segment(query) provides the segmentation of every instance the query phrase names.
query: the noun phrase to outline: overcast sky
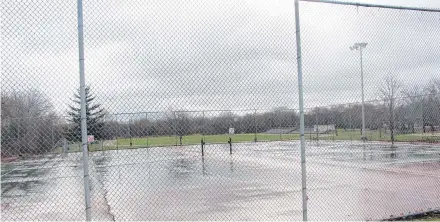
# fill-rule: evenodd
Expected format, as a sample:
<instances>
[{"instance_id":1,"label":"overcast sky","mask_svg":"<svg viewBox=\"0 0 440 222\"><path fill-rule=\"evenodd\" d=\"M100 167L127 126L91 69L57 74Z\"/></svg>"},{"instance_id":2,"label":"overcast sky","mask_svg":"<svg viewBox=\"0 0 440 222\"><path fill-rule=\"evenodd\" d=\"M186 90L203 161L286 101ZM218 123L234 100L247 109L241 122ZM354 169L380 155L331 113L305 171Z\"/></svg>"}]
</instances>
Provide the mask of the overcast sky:
<instances>
[{"instance_id":1,"label":"overcast sky","mask_svg":"<svg viewBox=\"0 0 440 222\"><path fill-rule=\"evenodd\" d=\"M86 82L91 85L98 99L110 113L175 110L228 109L271 109L277 107L297 108L298 101L294 13L293 0L189 1L118 1L84 1L85 51ZM364 64L366 100L378 99L378 88L384 75L391 73L397 76L407 86L424 84L431 78L440 78L440 13L369 8L300 2L305 100L306 107L311 107L360 101L360 75L359 52L351 51L348 47L361 40L369 43L364 51ZM77 38L76 1L18 1L6 0L1 3L2 35L2 90L37 88L49 97L59 113L63 114L79 83ZM361 2L423 7L440 8L440 1L381 0L365 1Z\"/></svg>"}]
</instances>

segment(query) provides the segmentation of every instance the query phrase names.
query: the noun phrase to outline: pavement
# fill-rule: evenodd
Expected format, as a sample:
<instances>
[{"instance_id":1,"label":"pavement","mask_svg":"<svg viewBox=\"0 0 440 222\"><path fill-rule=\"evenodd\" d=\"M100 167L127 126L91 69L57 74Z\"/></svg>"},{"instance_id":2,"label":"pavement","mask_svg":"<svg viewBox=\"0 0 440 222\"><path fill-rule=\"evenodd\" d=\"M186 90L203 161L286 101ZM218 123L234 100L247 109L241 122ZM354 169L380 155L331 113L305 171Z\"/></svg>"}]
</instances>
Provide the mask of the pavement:
<instances>
[{"instance_id":1,"label":"pavement","mask_svg":"<svg viewBox=\"0 0 440 222\"><path fill-rule=\"evenodd\" d=\"M302 220L300 150L298 141L280 141L233 144L233 155L229 154L229 144L206 144L203 158L200 145L175 147L145 148L107 151L90 153L91 199L93 220ZM309 141L307 145L308 220L364 220L381 219L440 208L440 146L399 143L393 149L388 143L347 141ZM1 220L85 220L82 159L82 153L70 153L61 155L48 155L33 159L2 164L1 177Z\"/></svg>"}]
</instances>

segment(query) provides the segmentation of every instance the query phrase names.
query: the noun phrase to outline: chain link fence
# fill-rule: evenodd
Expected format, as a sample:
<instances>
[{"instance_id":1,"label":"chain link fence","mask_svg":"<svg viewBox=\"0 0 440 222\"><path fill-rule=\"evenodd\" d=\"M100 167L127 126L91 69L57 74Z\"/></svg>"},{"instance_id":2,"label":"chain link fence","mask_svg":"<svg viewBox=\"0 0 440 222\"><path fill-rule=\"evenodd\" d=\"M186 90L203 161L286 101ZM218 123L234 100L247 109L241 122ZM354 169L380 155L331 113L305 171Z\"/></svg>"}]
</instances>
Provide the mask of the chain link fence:
<instances>
[{"instance_id":1,"label":"chain link fence","mask_svg":"<svg viewBox=\"0 0 440 222\"><path fill-rule=\"evenodd\" d=\"M403 217L440 210L440 59L439 10L401 9L358 4L299 1L304 108L299 106L296 35L294 1L181 1L83 1L85 85L82 98L78 75L79 52L77 1L52 2L51 1L1 1L2 48L1 53L1 215L4 220L297 220L305 219L316 220L370 220ZM81 98L84 102L87 131L86 155L82 155L81 118ZM304 131L305 146L301 147L301 121L303 117ZM301 149L305 149L306 159L301 159ZM308 167L305 175L301 163Z\"/></svg>"}]
</instances>

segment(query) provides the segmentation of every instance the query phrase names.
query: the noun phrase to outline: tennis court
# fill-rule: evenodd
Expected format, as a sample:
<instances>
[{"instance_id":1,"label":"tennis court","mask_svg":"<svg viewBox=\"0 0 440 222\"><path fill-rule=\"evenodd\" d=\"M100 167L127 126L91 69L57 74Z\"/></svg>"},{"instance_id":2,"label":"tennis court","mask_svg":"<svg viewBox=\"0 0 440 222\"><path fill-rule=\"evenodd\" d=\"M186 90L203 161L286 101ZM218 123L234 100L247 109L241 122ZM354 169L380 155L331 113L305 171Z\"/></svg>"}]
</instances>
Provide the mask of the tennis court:
<instances>
[{"instance_id":1,"label":"tennis court","mask_svg":"<svg viewBox=\"0 0 440 222\"><path fill-rule=\"evenodd\" d=\"M297 141L247 143L233 144L233 155L229 154L229 144L206 145L203 159L200 146L165 147L107 151L90 153L93 219L98 220L285 220L301 220L301 179L299 145ZM309 220L359 220L380 219L434 209L440 207L440 147L436 145L417 145L398 143L393 149L388 143L368 142L347 142L313 141L307 143L307 174ZM2 165L2 219L7 220L81 220L85 219L81 153L70 153L66 155L53 155L33 160L21 161Z\"/></svg>"}]
</instances>

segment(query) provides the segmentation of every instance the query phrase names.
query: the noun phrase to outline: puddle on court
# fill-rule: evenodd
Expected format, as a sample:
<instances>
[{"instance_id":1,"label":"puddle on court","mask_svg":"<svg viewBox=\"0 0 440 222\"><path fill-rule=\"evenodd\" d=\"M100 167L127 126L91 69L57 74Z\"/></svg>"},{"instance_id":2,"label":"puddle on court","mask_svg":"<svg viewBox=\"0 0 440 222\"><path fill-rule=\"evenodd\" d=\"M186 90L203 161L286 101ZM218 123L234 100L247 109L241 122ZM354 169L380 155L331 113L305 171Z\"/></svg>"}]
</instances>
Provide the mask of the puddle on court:
<instances>
[{"instance_id":1,"label":"puddle on court","mask_svg":"<svg viewBox=\"0 0 440 222\"><path fill-rule=\"evenodd\" d=\"M205 158L201 157L200 146L173 147L96 152L90 154L91 164L91 173L93 184L98 180L102 182L102 187L93 186L93 198L105 192L116 219L124 219L124 215L136 215L132 219L142 220L164 218L172 219L181 218L192 220L207 218L218 218L223 215L237 216L241 210L261 209L245 218L251 219L258 215L278 215L288 211L295 212L296 208L289 207L291 199L300 198L300 183L299 144L295 142L278 142L274 143L256 143L234 147L232 155L229 155L229 145L208 145L205 150ZM310 200L311 205L322 203L321 209L332 210L343 200L350 202L354 197L366 195L373 201L378 201L373 190L371 193L359 191L357 186L365 186L370 189L374 189L376 185L383 189L399 182L401 178L393 174L377 171L372 174L364 170L347 167L340 163L352 163L358 167L362 163L370 164L400 162L423 161L431 159L440 153L440 148L436 147L410 146L393 148L375 144L367 146L351 146L345 143L322 143L318 146L307 145L307 155L309 163ZM11 199L5 203L2 197L2 206L13 200L20 202L21 196L13 196L9 194L26 195L37 202L45 196L32 193L37 191L52 195L50 190L55 188L61 193L65 188L56 186L69 186L73 180L60 180L49 184L42 183L14 184L2 185L2 196ZM45 177L41 173L18 169L14 179L29 177ZM80 153L67 155L59 164L70 161L80 165ZM68 169L76 172L80 183L82 172L81 167ZM312 218L326 218L321 212L311 212ZM422 165L419 170L433 169L439 165ZM332 161L333 166L319 164L317 160ZM359 218L363 212L352 212L350 218ZM432 178L416 179L427 184ZM79 183L75 192L81 192L83 186ZM399 202L400 196L394 194L390 196ZM27 193L12 192L14 189L21 189ZM351 185L341 184L337 181L352 182ZM335 188L344 190L337 194L335 199ZM67 171L53 171L63 176ZM330 200L336 200L333 205L328 205ZM348 188L352 189L350 195L346 194ZM433 176L439 171L432 171ZM385 207L376 211L384 211ZM322 187L312 187L317 184ZM263 206L273 206L269 209ZM412 178L405 176L405 180ZM53 165L48 165L50 170ZM353 209L347 206L347 210Z\"/></svg>"}]
</instances>

